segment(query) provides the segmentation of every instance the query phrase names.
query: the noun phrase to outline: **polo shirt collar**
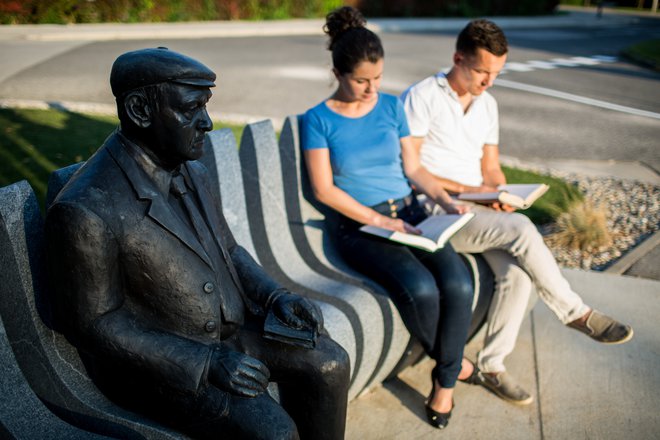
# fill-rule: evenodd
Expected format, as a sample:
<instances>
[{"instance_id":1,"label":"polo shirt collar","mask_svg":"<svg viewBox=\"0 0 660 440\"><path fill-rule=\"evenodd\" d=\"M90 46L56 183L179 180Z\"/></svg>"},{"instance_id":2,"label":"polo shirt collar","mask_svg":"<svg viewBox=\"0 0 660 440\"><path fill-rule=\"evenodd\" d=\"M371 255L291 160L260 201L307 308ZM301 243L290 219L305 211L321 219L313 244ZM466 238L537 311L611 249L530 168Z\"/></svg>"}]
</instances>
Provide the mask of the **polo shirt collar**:
<instances>
[{"instance_id":1,"label":"polo shirt collar","mask_svg":"<svg viewBox=\"0 0 660 440\"><path fill-rule=\"evenodd\" d=\"M436 82L440 88L442 90L448 95L458 101L459 99L458 95L448 82L447 77L447 72L441 71L435 75ZM481 95L473 95L470 107L474 106L474 103L478 101L482 98L483 94Z\"/></svg>"}]
</instances>

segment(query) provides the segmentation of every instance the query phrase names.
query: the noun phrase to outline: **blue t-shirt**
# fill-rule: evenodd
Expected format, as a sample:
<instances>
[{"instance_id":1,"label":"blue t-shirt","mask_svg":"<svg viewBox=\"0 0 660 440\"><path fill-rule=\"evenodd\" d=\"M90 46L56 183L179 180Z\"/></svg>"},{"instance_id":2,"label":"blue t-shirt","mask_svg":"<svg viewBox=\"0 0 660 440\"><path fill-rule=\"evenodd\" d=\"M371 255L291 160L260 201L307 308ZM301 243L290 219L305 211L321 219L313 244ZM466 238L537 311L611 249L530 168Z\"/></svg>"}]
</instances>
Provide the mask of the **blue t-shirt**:
<instances>
[{"instance_id":1,"label":"blue t-shirt","mask_svg":"<svg viewBox=\"0 0 660 440\"><path fill-rule=\"evenodd\" d=\"M379 93L376 106L367 114L358 118L345 117L329 109L324 101L307 111L302 119L301 130L302 148L306 150L322 148L329 148L334 184L364 205L372 206L387 200L402 198L410 193L411 189L403 171L400 139L410 135L402 103L396 96Z\"/></svg>"}]
</instances>

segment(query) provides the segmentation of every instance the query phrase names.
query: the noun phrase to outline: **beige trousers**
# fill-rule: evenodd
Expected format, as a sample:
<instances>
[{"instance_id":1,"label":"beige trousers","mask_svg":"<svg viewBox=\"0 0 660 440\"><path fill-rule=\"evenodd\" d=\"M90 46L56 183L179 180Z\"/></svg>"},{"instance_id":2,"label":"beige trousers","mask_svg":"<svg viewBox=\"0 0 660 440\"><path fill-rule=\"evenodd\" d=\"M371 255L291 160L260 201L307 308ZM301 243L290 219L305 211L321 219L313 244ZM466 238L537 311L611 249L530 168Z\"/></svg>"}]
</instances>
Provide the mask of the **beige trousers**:
<instances>
[{"instance_id":1,"label":"beige trousers","mask_svg":"<svg viewBox=\"0 0 660 440\"><path fill-rule=\"evenodd\" d=\"M477 365L482 371L489 372L505 371L504 360L507 355L512 352L526 309L532 285L536 287L537 292L542 301L553 311L562 323L566 324L584 315L589 309L563 276L551 252L545 244L540 234L534 225L527 217L517 213L505 213L476 205L472 209L477 215L450 240L457 252L472 253L482 253L495 274L495 293L489 311L484 346L477 356Z\"/></svg>"}]
</instances>

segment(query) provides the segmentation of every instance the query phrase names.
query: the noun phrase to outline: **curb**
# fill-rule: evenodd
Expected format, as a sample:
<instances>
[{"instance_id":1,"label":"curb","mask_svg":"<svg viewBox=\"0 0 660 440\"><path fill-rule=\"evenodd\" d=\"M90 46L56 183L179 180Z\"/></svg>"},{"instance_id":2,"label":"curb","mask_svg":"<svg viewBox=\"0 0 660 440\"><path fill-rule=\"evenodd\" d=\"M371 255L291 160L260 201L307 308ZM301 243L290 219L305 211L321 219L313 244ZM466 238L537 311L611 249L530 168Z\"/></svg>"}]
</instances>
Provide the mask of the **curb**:
<instances>
[{"instance_id":1,"label":"curb","mask_svg":"<svg viewBox=\"0 0 660 440\"><path fill-rule=\"evenodd\" d=\"M53 24L35 25L0 25L0 40L55 41L94 41L156 39L170 38L175 39L219 38L263 36L322 35L323 19L292 19L272 21L221 21L158 23L131 23L125 24L109 23L57 25ZM616 27L637 23L642 19L638 16L609 15L598 19L595 14L580 12L569 12L569 14L534 17L487 17L506 30L535 28L539 26L556 28L577 27L599 28ZM408 18L404 19L382 18L370 18L367 26L375 32L439 32L448 31L455 32L463 28L468 22L470 18Z\"/></svg>"},{"instance_id":2,"label":"curb","mask_svg":"<svg viewBox=\"0 0 660 440\"><path fill-rule=\"evenodd\" d=\"M613 264L604 270L603 272L617 275L622 275L634 265L659 245L660 245L660 231L657 231L645 239L620 258Z\"/></svg>"}]
</instances>

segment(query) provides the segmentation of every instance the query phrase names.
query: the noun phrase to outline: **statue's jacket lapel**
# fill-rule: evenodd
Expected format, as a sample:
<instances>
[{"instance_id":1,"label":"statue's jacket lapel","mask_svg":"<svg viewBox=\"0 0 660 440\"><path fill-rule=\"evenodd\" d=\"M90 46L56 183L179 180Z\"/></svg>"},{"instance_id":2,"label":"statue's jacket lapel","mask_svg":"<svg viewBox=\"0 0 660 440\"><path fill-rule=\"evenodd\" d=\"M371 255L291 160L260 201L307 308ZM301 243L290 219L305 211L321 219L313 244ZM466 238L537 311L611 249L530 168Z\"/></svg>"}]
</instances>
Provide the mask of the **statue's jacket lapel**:
<instances>
[{"instance_id":1,"label":"statue's jacket lapel","mask_svg":"<svg viewBox=\"0 0 660 440\"><path fill-rule=\"evenodd\" d=\"M167 230L198 255L209 267L214 268L210 260L192 229L185 224L173 210L165 198L146 174L124 150L119 141L108 144L108 151L121 169L132 187L138 199L150 202L146 214L158 224Z\"/></svg>"}]
</instances>

